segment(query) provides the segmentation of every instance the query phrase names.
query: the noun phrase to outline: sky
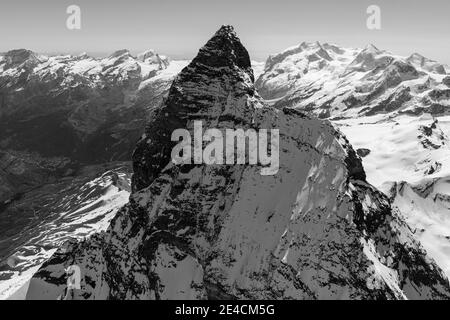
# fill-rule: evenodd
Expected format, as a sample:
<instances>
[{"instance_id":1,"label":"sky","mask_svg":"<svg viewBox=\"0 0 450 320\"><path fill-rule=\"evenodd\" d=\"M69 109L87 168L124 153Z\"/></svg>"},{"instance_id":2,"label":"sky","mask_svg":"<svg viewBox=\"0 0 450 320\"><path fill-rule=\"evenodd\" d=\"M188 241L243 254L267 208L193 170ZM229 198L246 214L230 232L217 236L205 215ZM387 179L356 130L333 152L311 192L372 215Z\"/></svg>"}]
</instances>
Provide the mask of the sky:
<instances>
[{"instance_id":1,"label":"sky","mask_svg":"<svg viewBox=\"0 0 450 320\"><path fill-rule=\"evenodd\" d=\"M0 52L18 48L25 48L44 53L76 53L107 54L119 49L129 49L136 52L152 49L176 59L192 59L199 49L222 24L232 24L253 60L264 61L268 56L305 41L316 41L332 43L347 47L364 47L370 43L382 49L401 55L409 55L414 52L450 65L450 0L308 0L154 0L28 0L0 0ZM81 30L69 30L66 26L66 21L69 16L66 12L69 5L78 5L81 10ZM369 5L378 5L381 10L381 30L369 30L366 25L368 15L366 11Z\"/></svg>"}]
</instances>

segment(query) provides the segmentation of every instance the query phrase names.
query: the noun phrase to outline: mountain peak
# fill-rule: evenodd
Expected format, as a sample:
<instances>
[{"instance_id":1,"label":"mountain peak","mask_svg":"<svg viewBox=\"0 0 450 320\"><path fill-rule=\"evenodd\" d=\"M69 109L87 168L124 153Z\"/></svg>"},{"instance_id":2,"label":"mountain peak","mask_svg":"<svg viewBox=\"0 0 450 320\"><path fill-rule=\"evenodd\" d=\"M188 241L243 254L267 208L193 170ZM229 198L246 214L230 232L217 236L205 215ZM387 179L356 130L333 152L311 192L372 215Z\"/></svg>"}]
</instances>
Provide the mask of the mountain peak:
<instances>
[{"instance_id":1,"label":"mountain peak","mask_svg":"<svg viewBox=\"0 0 450 320\"><path fill-rule=\"evenodd\" d=\"M144 61L155 56L155 51L152 49L150 49L145 51L141 53L140 52L137 56L137 59L140 61Z\"/></svg>"},{"instance_id":2,"label":"mountain peak","mask_svg":"<svg viewBox=\"0 0 450 320\"><path fill-rule=\"evenodd\" d=\"M368 44L363 50L363 51L375 54L381 53L381 49L380 51L376 46L372 44Z\"/></svg>"},{"instance_id":3,"label":"mountain peak","mask_svg":"<svg viewBox=\"0 0 450 320\"><path fill-rule=\"evenodd\" d=\"M433 63L438 64L438 62L434 60L428 58L416 52L412 54L406 59L406 60L410 62L414 62L418 63L422 66L426 64L427 63Z\"/></svg>"},{"instance_id":4,"label":"mountain peak","mask_svg":"<svg viewBox=\"0 0 450 320\"><path fill-rule=\"evenodd\" d=\"M412 53L414 54L411 54L409 58L425 58L424 56L416 52Z\"/></svg>"},{"instance_id":5,"label":"mountain peak","mask_svg":"<svg viewBox=\"0 0 450 320\"><path fill-rule=\"evenodd\" d=\"M81 59L79 60L86 59L90 59L92 58L87 52L83 52L75 56L76 59Z\"/></svg>"},{"instance_id":6,"label":"mountain peak","mask_svg":"<svg viewBox=\"0 0 450 320\"><path fill-rule=\"evenodd\" d=\"M220 114L231 108L233 115L227 114L228 119L246 119L243 115L251 111L247 104L241 102L244 96L252 97L255 93L254 86L254 78L249 55L231 26L222 26L202 48L188 66L181 71L173 82L166 100L149 122L143 138L139 141L133 154L133 190L140 190L150 185L153 180L170 161L171 150L175 144L169 138L175 129L189 127L193 119L204 118L208 119L214 115Z\"/></svg>"},{"instance_id":7,"label":"mountain peak","mask_svg":"<svg viewBox=\"0 0 450 320\"><path fill-rule=\"evenodd\" d=\"M125 55L130 55L130 53L128 49L120 49L122 50L118 50L112 53L109 57L110 58L115 58Z\"/></svg>"},{"instance_id":8,"label":"mountain peak","mask_svg":"<svg viewBox=\"0 0 450 320\"><path fill-rule=\"evenodd\" d=\"M323 49L322 44L318 41L314 41L316 42L303 42L300 44L300 48L304 49Z\"/></svg>"},{"instance_id":9,"label":"mountain peak","mask_svg":"<svg viewBox=\"0 0 450 320\"><path fill-rule=\"evenodd\" d=\"M199 51L198 55L193 59L193 63L198 63L217 68L226 67L231 67L236 66L242 69L247 69L251 70L251 61L248 53L237 36L232 26L228 25L223 25L214 35Z\"/></svg>"},{"instance_id":10,"label":"mountain peak","mask_svg":"<svg viewBox=\"0 0 450 320\"><path fill-rule=\"evenodd\" d=\"M9 51L4 55L6 62L6 68L12 67L23 64L24 63L29 63L33 64L39 62L39 55L32 51L27 49L15 49Z\"/></svg>"},{"instance_id":11,"label":"mountain peak","mask_svg":"<svg viewBox=\"0 0 450 320\"><path fill-rule=\"evenodd\" d=\"M439 74L446 74L446 72L445 67L441 64L418 53L413 53L413 54L409 56L406 60L412 64L421 68L422 68L427 71Z\"/></svg>"},{"instance_id":12,"label":"mountain peak","mask_svg":"<svg viewBox=\"0 0 450 320\"><path fill-rule=\"evenodd\" d=\"M216 35L220 35L233 37L237 37L236 33L233 26L231 25L222 25L216 33Z\"/></svg>"},{"instance_id":13,"label":"mountain peak","mask_svg":"<svg viewBox=\"0 0 450 320\"><path fill-rule=\"evenodd\" d=\"M21 55L29 55L34 54L34 52L30 50L21 48L22 49L14 49L7 52L6 55L10 56Z\"/></svg>"}]
</instances>

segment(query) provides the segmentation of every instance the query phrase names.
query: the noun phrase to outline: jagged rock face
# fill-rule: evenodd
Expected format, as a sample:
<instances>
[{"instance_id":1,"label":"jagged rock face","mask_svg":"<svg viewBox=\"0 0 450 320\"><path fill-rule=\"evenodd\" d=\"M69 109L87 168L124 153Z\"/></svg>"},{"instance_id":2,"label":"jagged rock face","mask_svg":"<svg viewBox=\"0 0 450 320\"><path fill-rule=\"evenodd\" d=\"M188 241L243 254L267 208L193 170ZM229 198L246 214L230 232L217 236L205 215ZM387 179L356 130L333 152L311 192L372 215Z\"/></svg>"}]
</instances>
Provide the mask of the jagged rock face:
<instances>
[{"instance_id":1,"label":"jagged rock face","mask_svg":"<svg viewBox=\"0 0 450 320\"><path fill-rule=\"evenodd\" d=\"M391 207L387 198L367 183L360 159L342 134L329 123L290 109L281 110L267 106L255 91L249 57L231 27L222 27L174 81L168 97L137 146L134 156L134 186L130 201L115 217L106 233L99 234L81 243L69 243L42 266L31 281L28 298L55 298L65 290L64 268L74 264L80 266L83 277L81 290L71 296L76 299L221 299L225 298L254 299L437 299L450 297L450 287L447 280L414 239L407 225ZM280 129L280 169L276 175L262 176L257 165L173 165L170 160L170 132L176 128L192 128L194 120L202 120L205 128Z\"/></svg>"},{"instance_id":2,"label":"jagged rock face","mask_svg":"<svg viewBox=\"0 0 450 320\"><path fill-rule=\"evenodd\" d=\"M183 64L176 61L172 63L166 57L155 54L153 58L147 54L142 62L125 50L120 50L101 60L86 55L45 57L26 50L14 50L0 56L0 148L37 152L44 157L66 156L78 161L93 163L115 160L129 160L135 144L142 133L145 126L149 110L159 105L167 92L174 77Z\"/></svg>"},{"instance_id":3,"label":"jagged rock face","mask_svg":"<svg viewBox=\"0 0 450 320\"><path fill-rule=\"evenodd\" d=\"M168 67L170 62L168 58L164 56L160 56L157 52L156 54L153 50L149 50L147 51L142 53L137 56L137 59L142 62L144 62L150 64L158 64L160 69L164 69Z\"/></svg>"},{"instance_id":4,"label":"jagged rock face","mask_svg":"<svg viewBox=\"0 0 450 320\"><path fill-rule=\"evenodd\" d=\"M222 28L199 52L196 58L179 74L169 93L168 98L163 107L158 109L156 114L152 116L146 132L138 144L133 156L134 172L133 188L137 190L147 187L160 171L169 162L172 148L176 143L170 143L170 136L175 129L188 127L188 122L197 119L202 119L212 117L226 117L229 112L224 112L231 102L241 99L248 94L253 95L254 91L253 85L248 85L254 81L249 55L232 33ZM217 68L234 71L236 75L232 78L227 71L218 75ZM249 117L240 114L231 116L242 117L236 121L248 121ZM244 105L241 109L245 114L253 110Z\"/></svg>"},{"instance_id":5,"label":"jagged rock face","mask_svg":"<svg viewBox=\"0 0 450 320\"><path fill-rule=\"evenodd\" d=\"M434 115L448 115L448 89L445 85L446 72L443 65L416 54L406 58L394 55L370 45L363 49L342 48L332 45L316 43L303 43L271 57L266 61L264 72L257 78L256 87L261 96L278 108L291 107L317 115L322 118L340 119L360 116L410 114L430 113Z\"/></svg>"}]
</instances>

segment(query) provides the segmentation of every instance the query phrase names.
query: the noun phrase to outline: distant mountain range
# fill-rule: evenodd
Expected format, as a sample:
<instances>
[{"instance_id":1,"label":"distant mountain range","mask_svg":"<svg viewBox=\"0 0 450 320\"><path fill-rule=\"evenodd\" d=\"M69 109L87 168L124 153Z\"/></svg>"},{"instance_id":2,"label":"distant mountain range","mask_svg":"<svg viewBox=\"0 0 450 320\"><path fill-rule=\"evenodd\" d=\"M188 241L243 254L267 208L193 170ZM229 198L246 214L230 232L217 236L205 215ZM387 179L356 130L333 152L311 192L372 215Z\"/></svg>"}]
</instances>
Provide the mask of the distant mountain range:
<instances>
[{"instance_id":1,"label":"distant mountain range","mask_svg":"<svg viewBox=\"0 0 450 320\"><path fill-rule=\"evenodd\" d=\"M312 112L322 118L336 119L379 114L402 114L419 115L427 112L435 116L449 114L450 86L450 77L447 73L446 66L416 54L406 57L397 56L370 45L363 49L351 49L315 42L317 43L303 43L270 57L266 62L264 72L256 83L257 90L266 100L270 100L277 107L293 107Z\"/></svg>"},{"instance_id":2,"label":"distant mountain range","mask_svg":"<svg viewBox=\"0 0 450 320\"><path fill-rule=\"evenodd\" d=\"M134 58L127 50L120 50L103 59L96 59L85 55L48 57L39 55L27 50L13 50L0 57L0 125L1 147L36 151L45 156L66 156L83 162L97 162L113 160L129 160L133 145L141 133L150 110L158 105L167 91L172 79L188 62L182 61L173 61L150 50Z\"/></svg>"}]
</instances>

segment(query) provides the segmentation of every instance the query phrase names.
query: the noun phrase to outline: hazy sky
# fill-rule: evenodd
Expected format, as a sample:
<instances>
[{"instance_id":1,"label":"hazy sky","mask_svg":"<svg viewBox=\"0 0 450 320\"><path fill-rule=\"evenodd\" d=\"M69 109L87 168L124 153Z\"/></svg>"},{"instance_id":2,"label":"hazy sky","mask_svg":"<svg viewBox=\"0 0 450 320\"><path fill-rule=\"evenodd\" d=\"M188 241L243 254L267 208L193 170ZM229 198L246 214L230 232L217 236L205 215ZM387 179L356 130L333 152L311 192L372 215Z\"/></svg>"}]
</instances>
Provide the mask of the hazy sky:
<instances>
[{"instance_id":1,"label":"hazy sky","mask_svg":"<svg viewBox=\"0 0 450 320\"><path fill-rule=\"evenodd\" d=\"M175 58L192 58L198 50L222 24L232 24L254 60L263 61L268 55L305 41L317 41L335 43L342 46L363 47L370 42L378 47L402 55L418 52L430 58L450 64L450 0L309 0L220 0L65 0L0 0L0 52L16 48L26 48L41 52L71 52L109 53L118 49L127 48L135 52L151 48ZM74 4L81 8L82 29L73 31L66 29L67 7ZM381 30L368 30L366 26L367 15L366 10L371 3L381 7Z\"/></svg>"}]
</instances>

